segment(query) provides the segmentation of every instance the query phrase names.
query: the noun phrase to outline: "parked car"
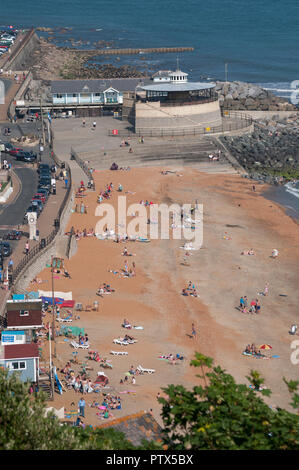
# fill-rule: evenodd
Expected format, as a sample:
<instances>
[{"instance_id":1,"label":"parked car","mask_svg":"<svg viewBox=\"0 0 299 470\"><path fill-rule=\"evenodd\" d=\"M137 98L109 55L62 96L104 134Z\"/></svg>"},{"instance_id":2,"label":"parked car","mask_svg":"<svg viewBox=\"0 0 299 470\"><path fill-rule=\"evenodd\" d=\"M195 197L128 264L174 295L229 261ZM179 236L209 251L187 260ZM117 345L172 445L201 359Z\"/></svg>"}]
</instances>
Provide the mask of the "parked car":
<instances>
[{"instance_id":1,"label":"parked car","mask_svg":"<svg viewBox=\"0 0 299 470\"><path fill-rule=\"evenodd\" d=\"M4 240L20 240L22 236L22 232L20 231L15 230L11 230L11 231L6 233L3 237Z\"/></svg>"},{"instance_id":2,"label":"parked car","mask_svg":"<svg viewBox=\"0 0 299 470\"><path fill-rule=\"evenodd\" d=\"M27 163L34 163L36 160L36 155L33 154L29 152L21 151L16 154L15 155L17 161L23 161Z\"/></svg>"},{"instance_id":3,"label":"parked car","mask_svg":"<svg viewBox=\"0 0 299 470\"><path fill-rule=\"evenodd\" d=\"M4 152L8 153L15 148L10 142L5 142L4 145L5 147Z\"/></svg>"},{"instance_id":4,"label":"parked car","mask_svg":"<svg viewBox=\"0 0 299 470\"><path fill-rule=\"evenodd\" d=\"M37 188L36 195L44 195L47 200L49 196L49 190L40 186Z\"/></svg>"},{"instance_id":5,"label":"parked car","mask_svg":"<svg viewBox=\"0 0 299 470\"><path fill-rule=\"evenodd\" d=\"M40 194L42 193L38 194L39 193L35 194L33 198L32 197L32 201L35 200L40 200L43 204L43 206L46 202L47 198L45 194Z\"/></svg>"},{"instance_id":6,"label":"parked car","mask_svg":"<svg viewBox=\"0 0 299 470\"><path fill-rule=\"evenodd\" d=\"M2 256L7 257L11 255L12 254L12 250L10 244L7 242L0 242L0 254L1 252Z\"/></svg>"},{"instance_id":7,"label":"parked car","mask_svg":"<svg viewBox=\"0 0 299 470\"><path fill-rule=\"evenodd\" d=\"M39 180L39 184L43 185L46 184L50 184L51 187L51 177L48 175L43 175L41 176L40 176Z\"/></svg>"},{"instance_id":8,"label":"parked car","mask_svg":"<svg viewBox=\"0 0 299 470\"><path fill-rule=\"evenodd\" d=\"M36 206L38 207L40 212L42 212L43 208L43 205L41 201L37 199L32 199L31 204L32 206Z\"/></svg>"},{"instance_id":9,"label":"parked car","mask_svg":"<svg viewBox=\"0 0 299 470\"><path fill-rule=\"evenodd\" d=\"M8 153L13 156L15 156L17 153L25 151L21 148L19 148L13 147Z\"/></svg>"},{"instance_id":10,"label":"parked car","mask_svg":"<svg viewBox=\"0 0 299 470\"><path fill-rule=\"evenodd\" d=\"M44 169L42 169L39 174L39 178L41 179L42 178L50 178L51 180L51 174L48 170Z\"/></svg>"},{"instance_id":11,"label":"parked car","mask_svg":"<svg viewBox=\"0 0 299 470\"><path fill-rule=\"evenodd\" d=\"M40 163L38 168L37 171L39 173L43 173L41 172L47 171L49 175L50 173L50 166L47 164Z\"/></svg>"}]
</instances>

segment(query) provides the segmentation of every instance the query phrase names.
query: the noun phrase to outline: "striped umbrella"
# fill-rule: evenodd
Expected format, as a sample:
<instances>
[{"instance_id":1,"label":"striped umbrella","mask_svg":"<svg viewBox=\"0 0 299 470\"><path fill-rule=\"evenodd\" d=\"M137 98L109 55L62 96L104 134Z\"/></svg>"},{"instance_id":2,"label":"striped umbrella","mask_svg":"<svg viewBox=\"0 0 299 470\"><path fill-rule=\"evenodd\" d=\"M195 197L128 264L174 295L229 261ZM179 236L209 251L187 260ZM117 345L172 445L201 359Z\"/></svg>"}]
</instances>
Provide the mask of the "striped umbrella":
<instances>
[{"instance_id":1,"label":"striped umbrella","mask_svg":"<svg viewBox=\"0 0 299 470\"><path fill-rule=\"evenodd\" d=\"M272 346L268 344L264 344L260 346L259 345L258 349L267 350L272 349Z\"/></svg>"}]
</instances>

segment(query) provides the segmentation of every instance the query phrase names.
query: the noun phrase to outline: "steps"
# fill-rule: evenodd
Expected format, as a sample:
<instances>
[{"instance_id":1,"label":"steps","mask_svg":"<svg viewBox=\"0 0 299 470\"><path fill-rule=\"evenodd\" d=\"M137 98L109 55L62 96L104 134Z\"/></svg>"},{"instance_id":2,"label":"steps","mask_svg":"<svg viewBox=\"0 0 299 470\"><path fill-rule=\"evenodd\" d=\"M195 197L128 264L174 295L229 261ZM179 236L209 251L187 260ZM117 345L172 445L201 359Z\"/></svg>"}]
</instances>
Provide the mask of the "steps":
<instances>
[{"instance_id":1,"label":"steps","mask_svg":"<svg viewBox=\"0 0 299 470\"><path fill-rule=\"evenodd\" d=\"M52 400L53 398L51 383L50 377L46 374L42 375L40 375L39 380L39 390L45 393L47 398L47 400Z\"/></svg>"},{"instance_id":2,"label":"steps","mask_svg":"<svg viewBox=\"0 0 299 470\"><path fill-rule=\"evenodd\" d=\"M232 166L222 152L222 157L219 162L210 162L207 155L218 151L217 143L211 139L207 138L199 140L193 141L159 142L154 142L150 144L132 144L133 153L129 153L128 147L122 147L105 151L106 155L102 151L96 152L78 152L79 157L84 161L89 160L89 166L97 170L108 169L114 161L120 166L140 167L155 166L164 166L175 165L181 167L189 166L204 171L211 173L236 173Z\"/></svg>"}]
</instances>

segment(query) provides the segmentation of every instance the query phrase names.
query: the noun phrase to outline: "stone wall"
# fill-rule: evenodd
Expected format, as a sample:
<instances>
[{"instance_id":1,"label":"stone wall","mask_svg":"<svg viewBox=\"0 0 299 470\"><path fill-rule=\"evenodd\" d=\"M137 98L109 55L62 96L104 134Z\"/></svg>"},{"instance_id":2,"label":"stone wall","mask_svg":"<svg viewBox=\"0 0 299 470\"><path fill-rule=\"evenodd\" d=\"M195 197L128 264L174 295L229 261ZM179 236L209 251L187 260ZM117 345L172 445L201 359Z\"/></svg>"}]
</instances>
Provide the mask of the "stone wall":
<instances>
[{"instance_id":1,"label":"stone wall","mask_svg":"<svg viewBox=\"0 0 299 470\"><path fill-rule=\"evenodd\" d=\"M289 111L296 110L296 107L290 103L286 98L282 98L275 95L269 91L262 88L254 84L241 82L235 81L237 82L216 82L216 90L218 94L220 106L224 109L233 110L247 110L252 111L256 110L265 111Z\"/></svg>"}]
</instances>

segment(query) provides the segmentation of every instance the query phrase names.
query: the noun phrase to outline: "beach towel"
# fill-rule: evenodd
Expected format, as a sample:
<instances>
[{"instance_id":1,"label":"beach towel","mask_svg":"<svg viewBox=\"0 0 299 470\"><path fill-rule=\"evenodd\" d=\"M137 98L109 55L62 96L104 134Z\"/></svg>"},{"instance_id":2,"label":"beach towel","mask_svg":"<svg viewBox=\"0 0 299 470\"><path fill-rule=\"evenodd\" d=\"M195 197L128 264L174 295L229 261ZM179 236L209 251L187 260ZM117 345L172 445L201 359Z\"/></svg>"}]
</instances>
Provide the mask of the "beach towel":
<instances>
[{"instance_id":1,"label":"beach towel","mask_svg":"<svg viewBox=\"0 0 299 470\"><path fill-rule=\"evenodd\" d=\"M52 305L52 297L46 297L42 296L41 298L43 303L47 303L51 305ZM54 305L59 304L57 305L61 305L63 303L64 299L60 298L54 297Z\"/></svg>"},{"instance_id":2,"label":"beach towel","mask_svg":"<svg viewBox=\"0 0 299 470\"><path fill-rule=\"evenodd\" d=\"M61 308L73 308L75 304L75 301L73 300L64 300L62 304L61 303Z\"/></svg>"},{"instance_id":3,"label":"beach towel","mask_svg":"<svg viewBox=\"0 0 299 470\"><path fill-rule=\"evenodd\" d=\"M72 293L71 291L67 292L54 291L54 297L62 298L64 300L72 300ZM51 297L52 299L52 291L46 291L40 290L38 291L39 297L45 296L43 297Z\"/></svg>"}]
</instances>

